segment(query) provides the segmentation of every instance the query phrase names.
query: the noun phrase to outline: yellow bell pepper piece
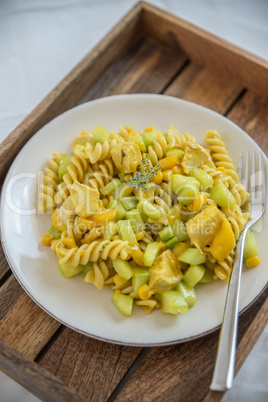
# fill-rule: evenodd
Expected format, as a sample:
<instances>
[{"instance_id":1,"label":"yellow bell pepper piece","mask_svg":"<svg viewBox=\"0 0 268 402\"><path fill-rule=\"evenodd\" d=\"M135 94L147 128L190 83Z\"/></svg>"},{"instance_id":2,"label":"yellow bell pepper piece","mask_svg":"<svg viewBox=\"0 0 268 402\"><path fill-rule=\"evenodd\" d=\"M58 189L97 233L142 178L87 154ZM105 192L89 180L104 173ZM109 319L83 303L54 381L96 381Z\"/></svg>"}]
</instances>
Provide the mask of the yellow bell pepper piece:
<instances>
[{"instance_id":1,"label":"yellow bell pepper piece","mask_svg":"<svg viewBox=\"0 0 268 402\"><path fill-rule=\"evenodd\" d=\"M257 266L260 262L260 261L259 257L255 256L255 257L250 258L246 260L246 265L249 269L250 268Z\"/></svg>"},{"instance_id":2,"label":"yellow bell pepper piece","mask_svg":"<svg viewBox=\"0 0 268 402\"><path fill-rule=\"evenodd\" d=\"M156 184L160 184L163 180L163 175L161 171L162 170L158 170L157 175L152 178L152 182L154 182Z\"/></svg>"},{"instance_id":3,"label":"yellow bell pepper piece","mask_svg":"<svg viewBox=\"0 0 268 402\"><path fill-rule=\"evenodd\" d=\"M163 181L170 181L171 179L171 177L173 173L171 169L166 169L168 170L163 170L162 173Z\"/></svg>"},{"instance_id":4,"label":"yellow bell pepper piece","mask_svg":"<svg viewBox=\"0 0 268 402\"><path fill-rule=\"evenodd\" d=\"M138 245L131 245L130 248L130 252L131 256L136 263L140 266L144 266L143 259L144 254L143 252Z\"/></svg>"},{"instance_id":5,"label":"yellow bell pepper piece","mask_svg":"<svg viewBox=\"0 0 268 402\"><path fill-rule=\"evenodd\" d=\"M229 223L225 217L222 221L221 225L209 248L210 253L214 256L213 257L222 262L225 258L229 257L228 256L235 246L235 239L234 234Z\"/></svg>"},{"instance_id":6,"label":"yellow bell pepper piece","mask_svg":"<svg viewBox=\"0 0 268 402\"><path fill-rule=\"evenodd\" d=\"M143 230L141 231L136 233L136 237L137 241L140 241L146 234L147 233Z\"/></svg>"},{"instance_id":7,"label":"yellow bell pepper piece","mask_svg":"<svg viewBox=\"0 0 268 402\"><path fill-rule=\"evenodd\" d=\"M120 286L126 283L127 281L127 280L121 277L117 274L116 273L113 277L113 280L116 286Z\"/></svg>"},{"instance_id":8,"label":"yellow bell pepper piece","mask_svg":"<svg viewBox=\"0 0 268 402\"><path fill-rule=\"evenodd\" d=\"M174 174L182 174L184 173L181 165L179 164L175 164L177 165L173 166L172 170Z\"/></svg>"},{"instance_id":9,"label":"yellow bell pepper piece","mask_svg":"<svg viewBox=\"0 0 268 402\"><path fill-rule=\"evenodd\" d=\"M42 236L42 243L47 246L50 246L53 239L54 240L55 238L51 233L47 232L48 233L44 233Z\"/></svg>"},{"instance_id":10,"label":"yellow bell pepper piece","mask_svg":"<svg viewBox=\"0 0 268 402\"><path fill-rule=\"evenodd\" d=\"M115 209L105 209L103 210L98 212L94 214L89 217L90 221L92 221L98 223L106 223L107 221L111 221L116 220L117 210Z\"/></svg>"},{"instance_id":11,"label":"yellow bell pepper piece","mask_svg":"<svg viewBox=\"0 0 268 402\"><path fill-rule=\"evenodd\" d=\"M174 166L178 164L178 155L175 154L168 157L164 158L159 161L161 168L162 166L164 170L168 169L172 169Z\"/></svg>"},{"instance_id":12,"label":"yellow bell pepper piece","mask_svg":"<svg viewBox=\"0 0 268 402\"><path fill-rule=\"evenodd\" d=\"M150 132L154 130L154 127L153 126L149 126L145 128L144 132Z\"/></svg>"}]
</instances>

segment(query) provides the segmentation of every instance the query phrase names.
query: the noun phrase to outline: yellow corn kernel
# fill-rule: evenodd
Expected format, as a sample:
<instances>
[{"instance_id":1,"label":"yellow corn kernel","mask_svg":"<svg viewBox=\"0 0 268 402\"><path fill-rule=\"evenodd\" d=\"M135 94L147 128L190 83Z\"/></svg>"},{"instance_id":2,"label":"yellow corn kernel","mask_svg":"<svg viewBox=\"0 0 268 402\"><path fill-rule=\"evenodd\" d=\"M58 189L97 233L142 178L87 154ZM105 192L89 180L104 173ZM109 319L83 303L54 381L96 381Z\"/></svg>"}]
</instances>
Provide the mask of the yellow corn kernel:
<instances>
[{"instance_id":1,"label":"yellow corn kernel","mask_svg":"<svg viewBox=\"0 0 268 402\"><path fill-rule=\"evenodd\" d=\"M133 126L124 126L125 129L128 133L132 132L133 128Z\"/></svg>"},{"instance_id":2,"label":"yellow corn kernel","mask_svg":"<svg viewBox=\"0 0 268 402\"><path fill-rule=\"evenodd\" d=\"M55 238L51 233L47 232L48 233L44 233L42 236L42 243L47 246L50 246L53 239L54 240Z\"/></svg>"},{"instance_id":3,"label":"yellow corn kernel","mask_svg":"<svg viewBox=\"0 0 268 402\"><path fill-rule=\"evenodd\" d=\"M163 182L164 181L170 181L171 179L171 177L173 173L171 169L169 169L162 171Z\"/></svg>"},{"instance_id":4,"label":"yellow corn kernel","mask_svg":"<svg viewBox=\"0 0 268 402\"><path fill-rule=\"evenodd\" d=\"M121 294L121 290L120 289L116 289L115 288L114 293L119 294Z\"/></svg>"},{"instance_id":5,"label":"yellow corn kernel","mask_svg":"<svg viewBox=\"0 0 268 402\"><path fill-rule=\"evenodd\" d=\"M183 174L183 170L181 165L179 164L175 165L172 169L173 173L176 174Z\"/></svg>"},{"instance_id":6,"label":"yellow corn kernel","mask_svg":"<svg viewBox=\"0 0 268 402\"><path fill-rule=\"evenodd\" d=\"M255 256L255 257L250 258L246 260L246 265L249 269L250 268L257 266L260 262L260 261L259 257Z\"/></svg>"},{"instance_id":7,"label":"yellow corn kernel","mask_svg":"<svg viewBox=\"0 0 268 402\"><path fill-rule=\"evenodd\" d=\"M147 300L149 299L149 295L150 289L148 285L146 284L145 284L141 286L138 291L138 295L141 300Z\"/></svg>"},{"instance_id":8,"label":"yellow corn kernel","mask_svg":"<svg viewBox=\"0 0 268 402\"><path fill-rule=\"evenodd\" d=\"M137 241L139 241L144 238L144 237L146 234L147 233L143 230L141 231L136 233L136 237Z\"/></svg>"},{"instance_id":9,"label":"yellow corn kernel","mask_svg":"<svg viewBox=\"0 0 268 402\"><path fill-rule=\"evenodd\" d=\"M130 138L132 136L140 135L140 132L136 131L131 131L129 134Z\"/></svg>"},{"instance_id":10,"label":"yellow corn kernel","mask_svg":"<svg viewBox=\"0 0 268 402\"><path fill-rule=\"evenodd\" d=\"M159 162L161 167L166 170L166 169L170 169L174 167L174 166L178 164L178 155L173 155L169 156L160 160Z\"/></svg>"},{"instance_id":11,"label":"yellow corn kernel","mask_svg":"<svg viewBox=\"0 0 268 402\"><path fill-rule=\"evenodd\" d=\"M198 196L193 200L192 204L188 207L190 211L192 211L196 213L200 212L201 208L206 204L207 194L203 193L202 194L198 194Z\"/></svg>"},{"instance_id":12,"label":"yellow corn kernel","mask_svg":"<svg viewBox=\"0 0 268 402\"><path fill-rule=\"evenodd\" d=\"M59 216L59 209L55 209L52 214L51 217L52 223L55 229L62 231L66 230L66 226L62 221L61 216Z\"/></svg>"},{"instance_id":13,"label":"yellow corn kernel","mask_svg":"<svg viewBox=\"0 0 268 402\"><path fill-rule=\"evenodd\" d=\"M127 280L119 276L119 274L116 274L113 276L113 280L116 286L120 286L127 282Z\"/></svg>"},{"instance_id":14,"label":"yellow corn kernel","mask_svg":"<svg viewBox=\"0 0 268 402\"><path fill-rule=\"evenodd\" d=\"M156 175L152 178L152 182L154 182L156 184L160 184L163 180L163 176L161 171L159 170L158 169L157 175Z\"/></svg>"},{"instance_id":15,"label":"yellow corn kernel","mask_svg":"<svg viewBox=\"0 0 268 402\"><path fill-rule=\"evenodd\" d=\"M106 208L109 203L109 200L107 198L103 198L102 200L104 208L105 207Z\"/></svg>"},{"instance_id":16,"label":"yellow corn kernel","mask_svg":"<svg viewBox=\"0 0 268 402\"><path fill-rule=\"evenodd\" d=\"M154 127L153 126L149 126L145 128L144 132L150 132L154 130Z\"/></svg>"},{"instance_id":17,"label":"yellow corn kernel","mask_svg":"<svg viewBox=\"0 0 268 402\"><path fill-rule=\"evenodd\" d=\"M173 225L176 221L177 220L181 220L181 215L179 211L175 211L167 215L167 219L168 219L170 225L173 226Z\"/></svg>"}]
</instances>

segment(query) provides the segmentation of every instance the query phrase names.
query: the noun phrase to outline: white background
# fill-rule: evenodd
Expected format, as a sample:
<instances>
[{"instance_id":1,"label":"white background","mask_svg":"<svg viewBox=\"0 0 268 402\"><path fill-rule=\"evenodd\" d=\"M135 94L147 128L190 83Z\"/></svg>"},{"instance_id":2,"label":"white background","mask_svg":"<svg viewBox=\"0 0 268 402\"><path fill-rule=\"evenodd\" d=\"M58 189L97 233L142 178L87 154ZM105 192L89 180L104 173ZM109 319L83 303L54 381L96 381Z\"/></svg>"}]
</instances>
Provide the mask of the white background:
<instances>
[{"instance_id":1,"label":"white background","mask_svg":"<svg viewBox=\"0 0 268 402\"><path fill-rule=\"evenodd\" d=\"M0 143L17 125L53 88L98 41L109 31L136 2L129 0L29 0L0 0ZM154 0L150 2L175 14L267 60L268 56L268 0ZM262 402L268 400L267 371L268 329L266 329L236 378L233 389L226 394L224 401ZM30 402L37 399L0 372L0 402Z\"/></svg>"}]
</instances>

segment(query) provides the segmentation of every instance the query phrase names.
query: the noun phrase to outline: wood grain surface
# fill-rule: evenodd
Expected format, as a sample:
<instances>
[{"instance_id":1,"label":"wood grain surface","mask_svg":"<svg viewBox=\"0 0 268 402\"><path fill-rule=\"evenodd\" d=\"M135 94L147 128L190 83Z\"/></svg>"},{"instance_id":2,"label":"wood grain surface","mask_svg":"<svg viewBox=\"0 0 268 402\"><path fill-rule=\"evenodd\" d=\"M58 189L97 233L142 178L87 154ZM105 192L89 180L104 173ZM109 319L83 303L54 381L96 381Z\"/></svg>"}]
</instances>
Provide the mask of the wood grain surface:
<instances>
[{"instance_id":1,"label":"wood grain surface","mask_svg":"<svg viewBox=\"0 0 268 402\"><path fill-rule=\"evenodd\" d=\"M141 2L104 38L25 120L0 147L0 183L6 170L21 147L40 127L60 113L75 105L105 96L128 93L160 93L198 103L226 116L242 128L268 153L268 104L265 94L268 77L268 67L262 61L211 35L173 16L145 3ZM218 340L218 331L191 342L162 348L144 348L119 346L88 338L61 325L37 306L23 290L9 270L3 252L0 247L0 367L10 375L44 400L81 400L102 401L106 400L133 401L183 401L220 400L224 393L209 393ZM267 289L250 308L240 316L239 341L237 353L237 370L240 368L262 331L267 319ZM241 65L245 67L243 73L238 73ZM259 95L261 79L263 93ZM228 62L233 62L231 70Z\"/></svg>"},{"instance_id":2,"label":"wood grain surface","mask_svg":"<svg viewBox=\"0 0 268 402\"><path fill-rule=\"evenodd\" d=\"M65 384L41 368L35 363L30 360L2 340L0 343L0 366L3 372L4 372L38 397L44 401L57 402L86 402L87 400L72 390L67 388Z\"/></svg>"},{"instance_id":3,"label":"wood grain surface","mask_svg":"<svg viewBox=\"0 0 268 402\"><path fill-rule=\"evenodd\" d=\"M268 95L268 62L261 58L254 56L246 51L199 28L167 12L164 12L148 3L144 2L141 18L143 31L149 36L155 38L157 41L173 47L183 49L189 58L197 64L205 67L210 70L217 71L226 78L231 78L260 94Z\"/></svg>"}]
</instances>

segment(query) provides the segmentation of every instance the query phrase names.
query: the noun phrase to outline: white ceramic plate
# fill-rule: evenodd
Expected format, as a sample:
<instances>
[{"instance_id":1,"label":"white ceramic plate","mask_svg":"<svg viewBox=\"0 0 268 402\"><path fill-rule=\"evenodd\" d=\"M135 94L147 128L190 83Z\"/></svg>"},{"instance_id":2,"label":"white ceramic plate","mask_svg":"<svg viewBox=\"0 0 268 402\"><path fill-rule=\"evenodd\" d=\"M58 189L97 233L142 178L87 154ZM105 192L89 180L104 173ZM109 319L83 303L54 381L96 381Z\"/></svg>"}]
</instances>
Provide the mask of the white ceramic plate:
<instances>
[{"instance_id":1,"label":"white ceramic plate","mask_svg":"<svg viewBox=\"0 0 268 402\"><path fill-rule=\"evenodd\" d=\"M86 283L79 277L67 280L61 276L57 268L57 258L52 251L41 243L42 234L47 231L51 224L50 216L34 213L39 202L37 186L38 176L51 156L52 150L70 152L72 139L83 130L92 130L94 125L108 126L108 130L117 130L119 125L134 125L137 130L141 130L150 125L165 131L171 123L183 133L190 132L202 143L206 129L216 129L222 134L235 164L239 159L241 151L259 149L255 142L239 128L227 119L210 110L176 98L157 95L138 95L113 96L87 103L70 110L53 120L39 131L24 147L14 161L7 175L3 188L1 202L1 226L3 247L12 270L21 285L37 304L49 314L67 326L88 336L120 344L154 346L181 342L201 336L216 329L221 323L227 287L225 282L218 281L214 283L197 287L197 301L195 307L186 315L174 316L155 311L147 317L140 307L135 306L132 318L123 317L112 304L110 288L105 288L100 291L92 285ZM240 310L245 309L260 293L268 281L267 252L268 219L266 214L259 225L256 235L261 263L256 269L244 269L241 289ZM265 157L266 169L268 163Z\"/></svg>"}]
</instances>

